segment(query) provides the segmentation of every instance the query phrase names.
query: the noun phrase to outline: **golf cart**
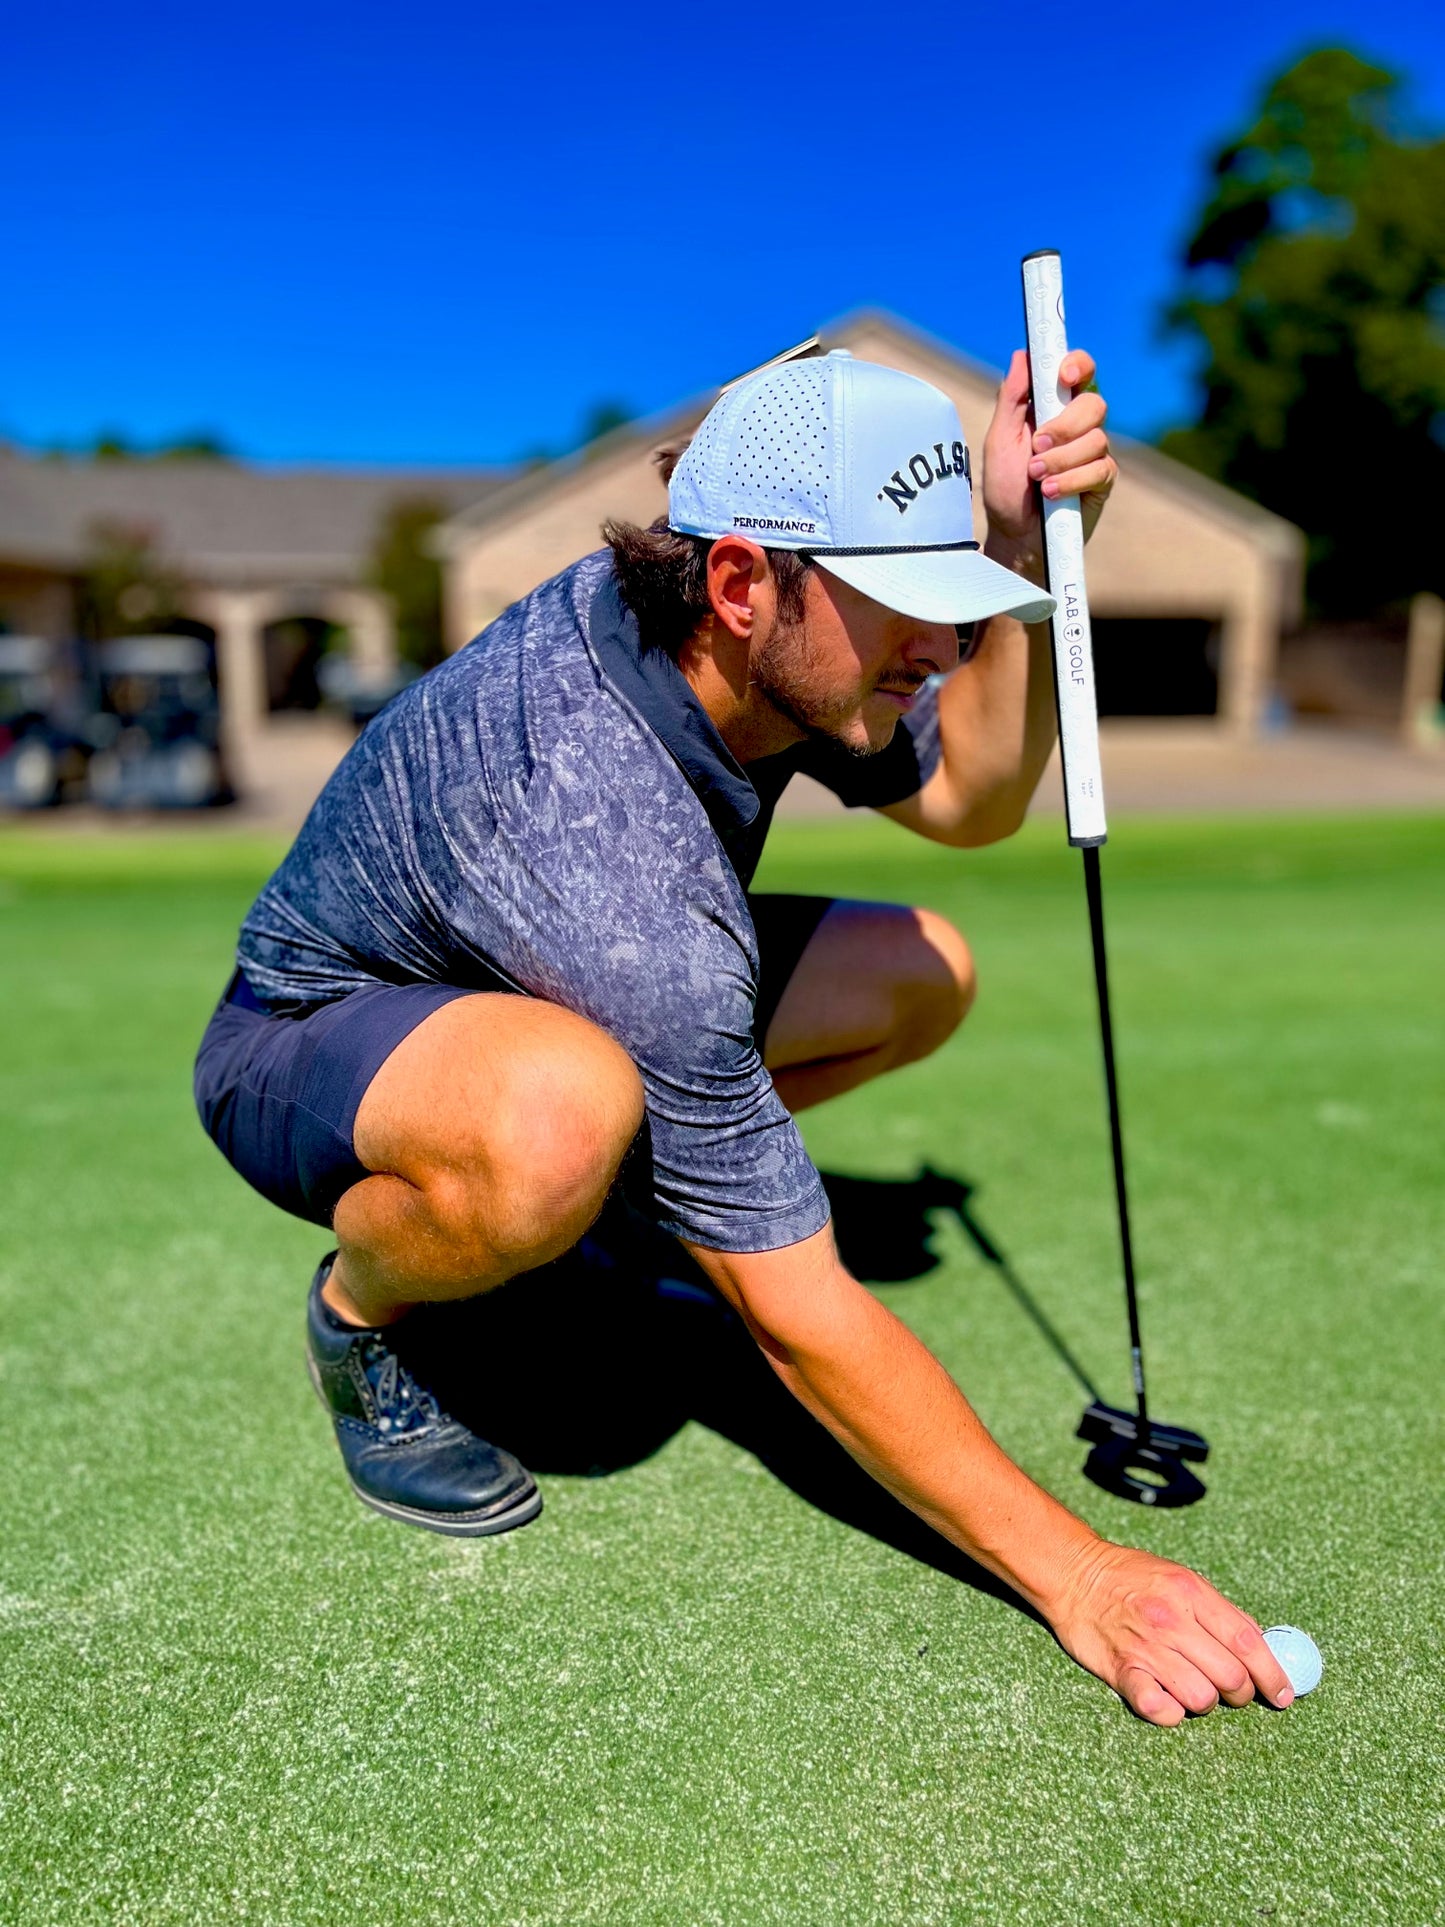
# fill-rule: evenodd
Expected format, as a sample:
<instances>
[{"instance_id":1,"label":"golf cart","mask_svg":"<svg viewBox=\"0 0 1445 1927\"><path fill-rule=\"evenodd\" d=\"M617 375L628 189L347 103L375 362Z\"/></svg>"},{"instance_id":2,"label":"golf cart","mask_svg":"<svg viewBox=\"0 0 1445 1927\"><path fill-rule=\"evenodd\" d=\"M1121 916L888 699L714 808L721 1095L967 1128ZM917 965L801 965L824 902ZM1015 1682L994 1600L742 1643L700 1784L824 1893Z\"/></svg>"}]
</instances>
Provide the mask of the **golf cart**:
<instances>
[{"instance_id":1,"label":"golf cart","mask_svg":"<svg viewBox=\"0 0 1445 1927\"><path fill-rule=\"evenodd\" d=\"M105 808L179 809L205 807L232 800L219 747L219 709L211 648L197 637L156 633L100 643L94 653L100 692L99 708L89 724L95 751L87 773L90 800Z\"/></svg>"},{"instance_id":2,"label":"golf cart","mask_svg":"<svg viewBox=\"0 0 1445 1927\"><path fill-rule=\"evenodd\" d=\"M67 674L66 646L40 636L0 634L0 809L27 810L46 808L61 801L67 788L80 783L90 748L83 734L74 676Z\"/></svg>"}]
</instances>

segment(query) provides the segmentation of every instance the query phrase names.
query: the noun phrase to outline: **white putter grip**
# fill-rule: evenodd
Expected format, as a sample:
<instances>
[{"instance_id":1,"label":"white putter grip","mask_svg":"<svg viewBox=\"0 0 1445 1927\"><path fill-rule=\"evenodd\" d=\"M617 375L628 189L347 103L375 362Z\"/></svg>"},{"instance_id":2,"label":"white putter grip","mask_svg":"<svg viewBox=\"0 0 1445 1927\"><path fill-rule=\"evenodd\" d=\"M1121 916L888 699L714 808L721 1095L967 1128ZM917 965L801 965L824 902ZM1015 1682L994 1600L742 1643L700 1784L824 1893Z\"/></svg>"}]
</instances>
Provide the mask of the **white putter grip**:
<instances>
[{"instance_id":1,"label":"white putter grip","mask_svg":"<svg viewBox=\"0 0 1445 1927\"><path fill-rule=\"evenodd\" d=\"M1081 504L1076 498L1042 499L1048 588L1058 604L1052 622L1055 681L1068 840L1075 847L1098 846L1107 840L1091 631L1084 573L1084 549ZM1071 393L1060 384L1060 368L1067 352L1060 255L1051 249L1025 256L1021 265L1035 423L1039 429L1062 410Z\"/></svg>"}]
</instances>

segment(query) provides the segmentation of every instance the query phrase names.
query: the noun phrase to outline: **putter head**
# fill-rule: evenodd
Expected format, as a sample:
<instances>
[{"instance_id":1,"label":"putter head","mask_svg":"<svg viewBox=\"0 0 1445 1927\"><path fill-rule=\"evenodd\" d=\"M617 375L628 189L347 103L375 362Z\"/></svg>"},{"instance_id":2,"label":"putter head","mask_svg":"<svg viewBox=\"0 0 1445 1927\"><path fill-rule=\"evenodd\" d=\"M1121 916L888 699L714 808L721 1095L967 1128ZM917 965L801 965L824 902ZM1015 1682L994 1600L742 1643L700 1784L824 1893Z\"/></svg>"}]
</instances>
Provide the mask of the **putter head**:
<instances>
[{"instance_id":1,"label":"putter head","mask_svg":"<svg viewBox=\"0 0 1445 1927\"><path fill-rule=\"evenodd\" d=\"M1086 1476L1103 1489L1129 1501L1154 1507L1175 1508L1193 1504L1205 1495L1206 1487L1185 1461L1203 1462L1208 1457L1208 1444L1198 1433L1150 1421L1147 1442L1141 1441L1136 1414L1095 1402L1084 1413L1076 1435L1092 1444L1083 1469Z\"/></svg>"}]
</instances>

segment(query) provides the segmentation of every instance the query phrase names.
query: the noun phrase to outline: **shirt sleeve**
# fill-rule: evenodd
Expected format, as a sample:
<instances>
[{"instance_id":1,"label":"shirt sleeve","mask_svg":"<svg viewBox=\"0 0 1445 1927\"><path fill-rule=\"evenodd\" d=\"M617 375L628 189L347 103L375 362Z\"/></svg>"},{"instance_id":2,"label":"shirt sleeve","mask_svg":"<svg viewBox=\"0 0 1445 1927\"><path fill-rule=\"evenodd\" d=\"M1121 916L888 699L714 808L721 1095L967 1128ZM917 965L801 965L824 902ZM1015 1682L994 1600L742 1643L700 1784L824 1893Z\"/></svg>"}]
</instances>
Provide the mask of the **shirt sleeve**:
<instances>
[{"instance_id":1,"label":"shirt sleeve","mask_svg":"<svg viewBox=\"0 0 1445 1927\"><path fill-rule=\"evenodd\" d=\"M597 718L577 724L572 740L556 742L533 778L520 816L502 822L484 850L462 856L456 875L463 897L450 908L455 925L472 924L494 961L523 988L588 1017L626 1049L644 1082L653 1213L663 1229L714 1250L749 1252L781 1248L811 1236L828 1221L829 1209L820 1179L760 1057L751 1031L758 967L756 938L741 887L696 796L681 787L658 745L633 741L631 757L589 739L604 727Z\"/></svg>"},{"instance_id":2,"label":"shirt sleeve","mask_svg":"<svg viewBox=\"0 0 1445 1927\"><path fill-rule=\"evenodd\" d=\"M932 676L919 692L910 711L902 719L887 747L873 755L859 757L832 743L809 743L798 755L796 767L831 790L849 807L882 807L914 796L935 772L941 759L937 705L942 679Z\"/></svg>"}]
</instances>

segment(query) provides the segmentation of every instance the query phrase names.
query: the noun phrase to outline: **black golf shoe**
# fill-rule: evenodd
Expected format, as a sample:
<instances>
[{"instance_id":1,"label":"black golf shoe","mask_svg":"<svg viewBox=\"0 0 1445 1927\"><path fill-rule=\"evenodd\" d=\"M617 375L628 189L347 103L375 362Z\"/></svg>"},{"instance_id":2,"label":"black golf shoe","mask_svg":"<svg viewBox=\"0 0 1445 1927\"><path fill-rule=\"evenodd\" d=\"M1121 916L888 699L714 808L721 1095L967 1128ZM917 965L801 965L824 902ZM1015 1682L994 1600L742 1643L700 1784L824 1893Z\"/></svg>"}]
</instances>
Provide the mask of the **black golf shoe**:
<instances>
[{"instance_id":1,"label":"black golf shoe","mask_svg":"<svg viewBox=\"0 0 1445 1927\"><path fill-rule=\"evenodd\" d=\"M321 1292L336 1256L333 1252L318 1267L309 1293L307 1327L308 1365L317 1393L330 1413L347 1474L359 1500L388 1517L453 1536L479 1536L499 1533L530 1522L540 1512L543 1500L532 1477L512 1455L482 1439L442 1411L433 1395L419 1386L388 1342L387 1329L346 1326L326 1305Z\"/></svg>"}]
</instances>

